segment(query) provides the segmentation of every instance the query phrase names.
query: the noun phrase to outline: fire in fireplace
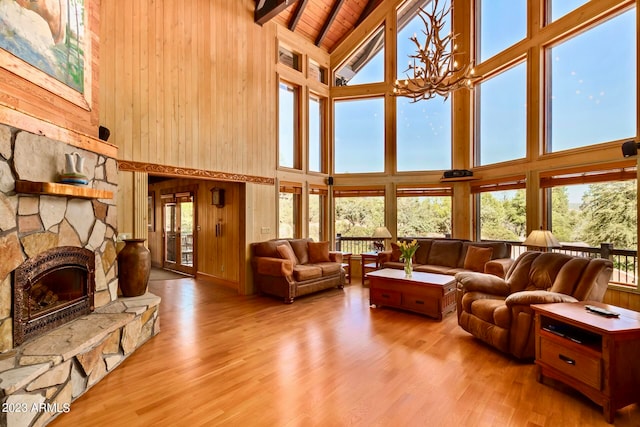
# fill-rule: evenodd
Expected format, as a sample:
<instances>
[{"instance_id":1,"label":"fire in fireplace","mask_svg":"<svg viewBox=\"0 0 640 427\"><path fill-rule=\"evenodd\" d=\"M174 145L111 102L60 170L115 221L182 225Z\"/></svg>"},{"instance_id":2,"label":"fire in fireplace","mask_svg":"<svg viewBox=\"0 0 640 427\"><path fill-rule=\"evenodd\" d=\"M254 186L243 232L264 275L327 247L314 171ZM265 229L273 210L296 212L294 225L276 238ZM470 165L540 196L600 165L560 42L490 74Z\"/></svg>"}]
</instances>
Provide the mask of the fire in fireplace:
<instances>
[{"instance_id":1,"label":"fire in fireplace","mask_svg":"<svg viewBox=\"0 0 640 427\"><path fill-rule=\"evenodd\" d=\"M14 281L14 346L20 345L28 339L46 332L85 314L92 312L94 308L95 274L95 256L93 252L84 248L65 246L50 249L26 261L15 270Z\"/></svg>"}]
</instances>

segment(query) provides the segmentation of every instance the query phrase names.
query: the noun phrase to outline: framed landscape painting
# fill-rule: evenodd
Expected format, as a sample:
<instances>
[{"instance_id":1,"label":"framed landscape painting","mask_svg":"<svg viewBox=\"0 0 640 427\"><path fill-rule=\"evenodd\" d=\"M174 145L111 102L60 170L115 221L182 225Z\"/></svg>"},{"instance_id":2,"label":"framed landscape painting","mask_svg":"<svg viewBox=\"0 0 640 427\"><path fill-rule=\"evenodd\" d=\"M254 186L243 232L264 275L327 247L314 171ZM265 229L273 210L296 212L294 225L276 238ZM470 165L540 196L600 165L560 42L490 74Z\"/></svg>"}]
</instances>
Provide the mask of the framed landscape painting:
<instances>
[{"instance_id":1,"label":"framed landscape painting","mask_svg":"<svg viewBox=\"0 0 640 427\"><path fill-rule=\"evenodd\" d=\"M90 80L91 48L90 37L85 0L0 0L0 66L17 75L81 107L89 109L91 84Z\"/></svg>"}]
</instances>

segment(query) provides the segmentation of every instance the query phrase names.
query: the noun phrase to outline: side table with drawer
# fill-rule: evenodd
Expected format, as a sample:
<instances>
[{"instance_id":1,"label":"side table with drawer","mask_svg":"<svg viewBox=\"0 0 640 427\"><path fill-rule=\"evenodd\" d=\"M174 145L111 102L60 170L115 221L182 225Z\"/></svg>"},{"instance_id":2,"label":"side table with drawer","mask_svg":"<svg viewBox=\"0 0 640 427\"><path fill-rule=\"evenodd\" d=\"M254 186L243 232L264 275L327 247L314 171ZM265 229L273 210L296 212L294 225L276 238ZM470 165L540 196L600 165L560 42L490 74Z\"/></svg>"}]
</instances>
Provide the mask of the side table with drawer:
<instances>
[{"instance_id":1,"label":"side table with drawer","mask_svg":"<svg viewBox=\"0 0 640 427\"><path fill-rule=\"evenodd\" d=\"M557 303L532 305L535 315L535 333L537 380L542 383L545 376L554 379L572 387L603 407L604 418L611 424L614 419L616 410L640 401L640 313L609 305L595 302L578 302L576 303ZM620 317L606 317L585 310L586 305L596 306L618 313Z\"/></svg>"}]
</instances>

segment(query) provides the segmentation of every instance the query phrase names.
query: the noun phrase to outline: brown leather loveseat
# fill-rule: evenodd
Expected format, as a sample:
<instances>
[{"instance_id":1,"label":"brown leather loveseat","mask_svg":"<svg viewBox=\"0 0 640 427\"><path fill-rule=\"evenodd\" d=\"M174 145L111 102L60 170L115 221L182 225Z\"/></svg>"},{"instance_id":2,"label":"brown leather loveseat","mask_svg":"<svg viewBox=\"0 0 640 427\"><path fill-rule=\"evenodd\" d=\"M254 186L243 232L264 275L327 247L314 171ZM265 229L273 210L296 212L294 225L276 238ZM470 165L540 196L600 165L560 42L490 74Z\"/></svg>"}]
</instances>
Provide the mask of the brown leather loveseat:
<instances>
[{"instance_id":1,"label":"brown leather loveseat","mask_svg":"<svg viewBox=\"0 0 640 427\"><path fill-rule=\"evenodd\" d=\"M456 297L458 323L462 328L481 340L504 352L521 359L532 359L535 354L534 327L534 314L531 305L541 303L588 301L602 301L612 273L612 261L605 259L591 259L556 253L526 252L518 257L503 279L492 275L469 272L458 273L455 277L457 282Z\"/></svg>"},{"instance_id":2,"label":"brown leather loveseat","mask_svg":"<svg viewBox=\"0 0 640 427\"><path fill-rule=\"evenodd\" d=\"M468 271L484 272L503 277L513 262L511 255L511 244L504 242L476 242L457 239L417 238L417 242L419 246L413 258L413 271L453 275L459 272ZM401 254L396 244L392 242L392 250L380 252L378 258L380 265L384 268L402 269L404 265L400 258ZM406 241L412 239L400 239Z\"/></svg>"},{"instance_id":3,"label":"brown leather loveseat","mask_svg":"<svg viewBox=\"0 0 640 427\"><path fill-rule=\"evenodd\" d=\"M259 293L267 294L283 298L285 303L292 303L295 297L334 287L343 288L345 281L345 273L342 267L342 253L329 250L329 242L315 242L311 239L274 239L268 241L251 244L253 279Z\"/></svg>"}]
</instances>

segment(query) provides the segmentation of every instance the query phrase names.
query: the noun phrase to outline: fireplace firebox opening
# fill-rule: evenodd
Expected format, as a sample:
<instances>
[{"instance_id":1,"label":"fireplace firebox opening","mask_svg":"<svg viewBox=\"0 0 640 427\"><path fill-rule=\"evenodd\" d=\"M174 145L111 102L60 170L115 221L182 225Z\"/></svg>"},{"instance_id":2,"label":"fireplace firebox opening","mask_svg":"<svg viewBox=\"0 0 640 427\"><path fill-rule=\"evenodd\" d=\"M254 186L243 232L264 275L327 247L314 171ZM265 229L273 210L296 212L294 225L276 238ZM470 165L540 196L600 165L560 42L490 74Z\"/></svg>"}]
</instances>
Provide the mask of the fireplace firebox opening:
<instances>
[{"instance_id":1,"label":"fireplace firebox opening","mask_svg":"<svg viewBox=\"0 0 640 427\"><path fill-rule=\"evenodd\" d=\"M14 346L18 346L31 338L53 329L76 318L92 312L94 308L95 276L95 254L90 250L78 247L64 246L50 249L26 261L14 271Z\"/></svg>"}]
</instances>

